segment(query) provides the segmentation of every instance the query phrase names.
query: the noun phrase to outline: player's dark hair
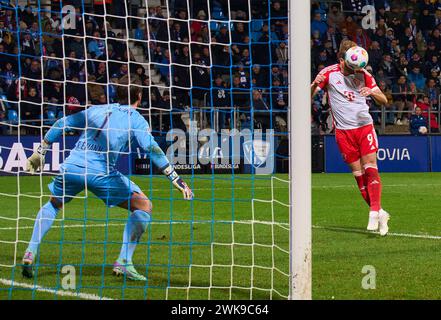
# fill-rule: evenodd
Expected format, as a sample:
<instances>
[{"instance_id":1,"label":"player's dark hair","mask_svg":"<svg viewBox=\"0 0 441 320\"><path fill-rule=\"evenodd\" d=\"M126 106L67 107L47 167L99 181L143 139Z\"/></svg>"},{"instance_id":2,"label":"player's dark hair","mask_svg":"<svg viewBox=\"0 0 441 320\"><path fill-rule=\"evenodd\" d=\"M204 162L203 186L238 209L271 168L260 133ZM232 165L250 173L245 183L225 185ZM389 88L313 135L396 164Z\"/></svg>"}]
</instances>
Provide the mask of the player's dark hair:
<instances>
[{"instance_id":1,"label":"player's dark hair","mask_svg":"<svg viewBox=\"0 0 441 320\"><path fill-rule=\"evenodd\" d=\"M133 104L138 101L140 93L141 95L142 93L142 88L138 86L134 86L126 87L128 86L119 85L117 89L118 102L121 104L129 104L129 96L130 98L130 104Z\"/></svg>"},{"instance_id":2,"label":"player's dark hair","mask_svg":"<svg viewBox=\"0 0 441 320\"><path fill-rule=\"evenodd\" d=\"M337 57L339 59L343 59L345 55L346 52L351 48L358 45L356 43L350 40L343 40L340 45L339 52L338 50Z\"/></svg>"}]
</instances>

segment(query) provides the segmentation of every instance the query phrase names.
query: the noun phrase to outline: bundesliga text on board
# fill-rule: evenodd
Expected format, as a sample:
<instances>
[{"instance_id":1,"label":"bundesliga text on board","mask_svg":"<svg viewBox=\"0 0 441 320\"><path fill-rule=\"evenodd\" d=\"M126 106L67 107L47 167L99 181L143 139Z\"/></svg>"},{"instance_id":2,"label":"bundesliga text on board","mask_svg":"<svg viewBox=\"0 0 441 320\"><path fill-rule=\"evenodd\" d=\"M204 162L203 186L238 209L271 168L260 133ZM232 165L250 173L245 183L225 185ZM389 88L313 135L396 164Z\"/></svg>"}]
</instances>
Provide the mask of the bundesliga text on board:
<instances>
[{"instance_id":1,"label":"bundesliga text on board","mask_svg":"<svg viewBox=\"0 0 441 320\"><path fill-rule=\"evenodd\" d=\"M170 161L178 168L197 168L203 165L209 165L216 169L235 169L241 164L253 167L256 174L269 174L273 172L275 159L274 130L267 130L263 132L259 130L252 131L248 129L227 131L223 130L219 133L210 129L202 130L194 135L188 135L182 130L175 129L166 134L167 145L166 154ZM15 137L3 136L1 140L0 155L0 170L4 173L10 173L20 171L25 171L27 157L39 147L40 137L30 137L22 138L19 143ZM74 147L77 137L70 136L65 138L66 148L59 143L53 143L51 149L46 157L45 172L58 172L63 160ZM142 154L139 148L135 147L132 154L135 159L147 159L148 155ZM128 173L129 165L124 161L120 161L121 165L120 172Z\"/></svg>"}]
</instances>

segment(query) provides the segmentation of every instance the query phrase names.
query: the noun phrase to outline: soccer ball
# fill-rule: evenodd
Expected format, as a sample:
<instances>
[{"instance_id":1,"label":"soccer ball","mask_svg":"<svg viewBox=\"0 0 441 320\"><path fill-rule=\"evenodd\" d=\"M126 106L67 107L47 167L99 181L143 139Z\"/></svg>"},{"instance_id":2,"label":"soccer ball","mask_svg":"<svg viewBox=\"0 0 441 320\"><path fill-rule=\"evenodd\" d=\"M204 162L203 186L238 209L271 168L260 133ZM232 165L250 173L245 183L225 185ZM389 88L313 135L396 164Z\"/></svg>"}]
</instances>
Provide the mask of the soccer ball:
<instances>
[{"instance_id":1,"label":"soccer ball","mask_svg":"<svg viewBox=\"0 0 441 320\"><path fill-rule=\"evenodd\" d=\"M425 126L421 126L420 128L419 126L419 133L422 134L426 134L428 130L427 129Z\"/></svg>"},{"instance_id":2,"label":"soccer ball","mask_svg":"<svg viewBox=\"0 0 441 320\"><path fill-rule=\"evenodd\" d=\"M348 68L355 70L359 70L366 67L368 63L369 59L369 56L367 52L364 48L358 46L354 46L348 50L347 51L345 55L345 63Z\"/></svg>"}]
</instances>

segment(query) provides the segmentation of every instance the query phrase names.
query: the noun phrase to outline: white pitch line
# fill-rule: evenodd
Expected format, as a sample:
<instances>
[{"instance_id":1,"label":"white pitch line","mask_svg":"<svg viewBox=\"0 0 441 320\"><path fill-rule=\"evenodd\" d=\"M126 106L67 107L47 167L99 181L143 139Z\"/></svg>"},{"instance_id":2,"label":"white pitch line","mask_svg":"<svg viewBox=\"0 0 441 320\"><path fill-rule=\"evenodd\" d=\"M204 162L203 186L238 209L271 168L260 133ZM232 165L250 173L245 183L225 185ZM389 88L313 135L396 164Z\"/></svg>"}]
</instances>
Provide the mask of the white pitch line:
<instances>
[{"instance_id":1,"label":"white pitch line","mask_svg":"<svg viewBox=\"0 0 441 320\"><path fill-rule=\"evenodd\" d=\"M237 220L233 221L223 220L207 220L203 221L153 221L150 223L154 225L157 224L163 225L176 224L198 224L221 223L226 223L235 224L233 223L242 224L250 224L254 223L257 224L278 225L288 227L289 223L272 221L250 220ZM102 227L125 226L125 223L109 223L107 224L84 224L62 225L56 225L51 227L51 229L70 228L79 228ZM1 227L0 231L15 230L19 229L20 230L33 229L33 226L23 226L19 227Z\"/></svg>"},{"instance_id":2,"label":"white pitch line","mask_svg":"<svg viewBox=\"0 0 441 320\"><path fill-rule=\"evenodd\" d=\"M349 228L339 227L330 227L314 225L312 227L315 229L329 230L333 231L337 231L352 232L364 234L379 234L379 232L373 232L365 230ZM413 238L428 239L437 240L441 240L441 236L429 235L420 234L398 233L390 232L386 235L389 236L400 237Z\"/></svg>"},{"instance_id":3,"label":"white pitch line","mask_svg":"<svg viewBox=\"0 0 441 320\"><path fill-rule=\"evenodd\" d=\"M190 221L186 222L182 221L175 222L171 221L153 221L152 224L197 224L220 223L227 223L250 224L254 223L259 224L270 224L285 226L289 226L288 223L281 222L277 222L254 220L242 220L230 221L222 220L214 221L208 220L206 221ZM79 228L108 227L115 227L125 226L125 223L116 224L118 223L111 223L109 224L81 224L58 226L52 226L52 229L67 228ZM359 229L340 227L329 227L325 226L313 225L312 227L315 229L322 229L336 231L343 231L360 233L365 234L380 234L377 232L372 232ZM426 239L441 240L441 236L420 234L400 233L389 232L388 236ZM17 230L16 227L4 227L0 229L1 230ZM18 228L18 229L22 230L27 229L33 229L33 226L23 226Z\"/></svg>"},{"instance_id":4,"label":"white pitch line","mask_svg":"<svg viewBox=\"0 0 441 320\"><path fill-rule=\"evenodd\" d=\"M74 292L62 290L57 290L49 288L42 287L42 286L25 283L18 282L6 279L0 278L0 283L6 286L15 287L19 287L33 290L46 293L53 294L61 296L78 298L88 300L114 300L111 298L105 297L101 297L95 294L81 293Z\"/></svg>"},{"instance_id":5,"label":"white pitch line","mask_svg":"<svg viewBox=\"0 0 441 320\"><path fill-rule=\"evenodd\" d=\"M190 221L186 222L182 221L175 222L171 221L153 221L152 224L199 224L218 223L222 223L253 224L251 223L260 224L276 225L285 226L289 226L289 223L254 220L242 220L230 221L222 220L214 221L208 220L206 221ZM329 227L325 226L313 225L312 228L316 229L320 229L336 231L342 231L359 233L364 234L380 234L377 232L372 232L359 229L340 227ZM428 239L437 240L441 240L441 236L434 235L422 234L399 233L389 232L388 236L402 237L413 238ZM81 224L72 225L56 226L52 226L52 228L85 228L102 227L125 226L124 222L119 224L113 223L109 224L91 224L87 225ZM17 230L16 227L4 227L0 229L1 230ZM17 228L20 229L33 229L33 226L25 226Z\"/></svg>"}]
</instances>

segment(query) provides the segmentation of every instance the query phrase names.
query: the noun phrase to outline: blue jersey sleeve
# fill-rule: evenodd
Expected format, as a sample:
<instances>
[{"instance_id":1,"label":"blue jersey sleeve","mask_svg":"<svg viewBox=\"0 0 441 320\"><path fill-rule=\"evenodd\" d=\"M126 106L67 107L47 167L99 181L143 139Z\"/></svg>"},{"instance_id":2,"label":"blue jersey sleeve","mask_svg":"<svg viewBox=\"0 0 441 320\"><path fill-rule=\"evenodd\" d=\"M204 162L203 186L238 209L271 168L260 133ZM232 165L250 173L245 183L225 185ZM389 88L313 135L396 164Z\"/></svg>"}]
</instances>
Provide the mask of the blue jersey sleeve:
<instances>
[{"instance_id":1,"label":"blue jersey sleeve","mask_svg":"<svg viewBox=\"0 0 441 320\"><path fill-rule=\"evenodd\" d=\"M44 138L50 144L58 140L65 130L68 130L72 128L85 128L85 111L81 111L72 115L58 119L46 134Z\"/></svg>"},{"instance_id":2,"label":"blue jersey sleeve","mask_svg":"<svg viewBox=\"0 0 441 320\"><path fill-rule=\"evenodd\" d=\"M170 165L169 161L163 151L159 146L150 132L148 123L140 114L135 120L133 133L135 138L138 144L143 150L144 152L148 153L150 158L157 167L162 170Z\"/></svg>"}]
</instances>

